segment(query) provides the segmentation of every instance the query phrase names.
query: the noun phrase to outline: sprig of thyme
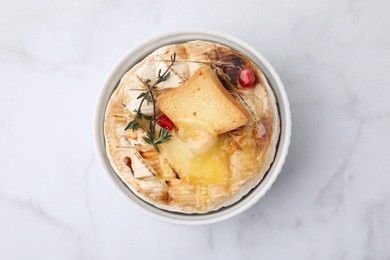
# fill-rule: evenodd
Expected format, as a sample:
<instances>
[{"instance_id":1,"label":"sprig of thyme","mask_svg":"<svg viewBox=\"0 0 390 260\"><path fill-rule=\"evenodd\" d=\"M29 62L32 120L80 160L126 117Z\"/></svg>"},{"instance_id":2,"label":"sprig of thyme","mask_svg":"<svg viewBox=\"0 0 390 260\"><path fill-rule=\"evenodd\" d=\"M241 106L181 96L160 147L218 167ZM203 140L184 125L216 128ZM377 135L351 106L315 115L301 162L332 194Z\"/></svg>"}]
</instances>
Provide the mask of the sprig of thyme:
<instances>
[{"instance_id":1,"label":"sprig of thyme","mask_svg":"<svg viewBox=\"0 0 390 260\"><path fill-rule=\"evenodd\" d=\"M148 131L147 133L147 137L143 137L144 141L149 144L153 145L154 149L158 152L160 152L158 146L160 144L166 142L170 140L172 136L170 134L169 136L169 131L170 130L161 128L160 130L157 138L154 138L155 134L151 131ZM150 123L150 128L154 127L153 124L153 120L151 120Z\"/></svg>"},{"instance_id":2,"label":"sprig of thyme","mask_svg":"<svg viewBox=\"0 0 390 260\"><path fill-rule=\"evenodd\" d=\"M125 128L125 131L131 128L134 132L140 128L146 131L147 137L143 137L145 142L152 145L157 152L160 152L158 145L162 143L166 142L170 140L171 136L168 129L160 129L157 137L155 132L157 120L157 114L154 94L153 94L152 90L157 87L158 84L165 81L169 78L170 74L170 70L176 60L176 52L172 56L171 54L170 64L166 70L162 73L162 69L159 69L156 82L151 85L151 80L149 79L144 80L140 79L143 83L148 89L140 94L136 99L141 99L138 109L134 110L135 116L133 120L131 120ZM153 105L153 116L146 115L142 113L141 108L145 100L147 101L147 104L152 103ZM140 122L140 121L144 119L149 121L149 128L147 131Z\"/></svg>"}]
</instances>

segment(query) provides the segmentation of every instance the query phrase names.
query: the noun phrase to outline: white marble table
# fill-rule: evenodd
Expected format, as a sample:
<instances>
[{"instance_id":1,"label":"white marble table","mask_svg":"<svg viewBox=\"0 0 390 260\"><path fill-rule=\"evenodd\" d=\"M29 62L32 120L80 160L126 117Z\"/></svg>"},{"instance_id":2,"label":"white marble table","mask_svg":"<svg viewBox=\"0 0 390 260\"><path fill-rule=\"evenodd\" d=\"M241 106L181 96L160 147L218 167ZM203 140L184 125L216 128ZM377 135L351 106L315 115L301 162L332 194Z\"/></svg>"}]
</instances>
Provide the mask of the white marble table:
<instances>
[{"instance_id":1,"label":"white marble table","mask_svg":"<svg viewBox=\"0 0 390 260\"><path fill-rule=\"evenodd\" d=\"M95 1L3 0L0 9L0 164L0 259L241 259L390 259L390 2L385 0L315 1L213 1L145 1L106 0ZM244 214L222 223L199 227L176 226L159 222L143 215L129 205L113 187L103 173L94 151L93 118L97 97L106 76L122 55L142 41L159 33L189 28L205 28L218 30L241 38L258 49L275 66L285 84L292 105L293 131L290 153L279 179L263 199Z\"/></svg>"}]
</instances>

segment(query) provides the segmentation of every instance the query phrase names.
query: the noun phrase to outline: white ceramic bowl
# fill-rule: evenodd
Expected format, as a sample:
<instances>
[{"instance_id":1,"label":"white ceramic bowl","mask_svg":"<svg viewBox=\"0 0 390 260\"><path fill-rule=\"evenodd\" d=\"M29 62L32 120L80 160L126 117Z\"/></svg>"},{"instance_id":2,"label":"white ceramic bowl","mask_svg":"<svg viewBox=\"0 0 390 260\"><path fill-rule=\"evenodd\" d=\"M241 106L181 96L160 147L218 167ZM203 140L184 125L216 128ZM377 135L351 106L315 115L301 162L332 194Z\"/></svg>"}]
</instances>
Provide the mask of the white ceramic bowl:
<instances>
[{"instance_id":1,"label":"white ceramic bowl","mask_svg":"<svg viewBox=\"0 0 390 260\"><path fill-rule=\"evenodd\" d=\"M97 106L95 132L97 152L106 174L117 189L127 200L131 204L148 215L160 220L176 224L181 224L196 225L213 223L228 219L246 210L256 203L270 188L277 177L285 161L290 141L291 129L291 117L289 104L284 87L278 75L274 69L266 59L252 47L238 39L228 35L211 31L184 31L175 33L163 34L141 44L126 55L113 70L104 84ZM274 162L262 181L248 194L238 202L228 207L223 208L217 211L204 214L185 214L170 212L156 207L147 203L135 195L120 179L112 168L106 154L103 127L105 110L110 97L123 75L133 66L153 51L165 45L189 41L192 40L203 40L220 43L244 54L250 59L262 70L274 92L279 110L281 125L281 134Z\"/></svg>"}]
</instances>

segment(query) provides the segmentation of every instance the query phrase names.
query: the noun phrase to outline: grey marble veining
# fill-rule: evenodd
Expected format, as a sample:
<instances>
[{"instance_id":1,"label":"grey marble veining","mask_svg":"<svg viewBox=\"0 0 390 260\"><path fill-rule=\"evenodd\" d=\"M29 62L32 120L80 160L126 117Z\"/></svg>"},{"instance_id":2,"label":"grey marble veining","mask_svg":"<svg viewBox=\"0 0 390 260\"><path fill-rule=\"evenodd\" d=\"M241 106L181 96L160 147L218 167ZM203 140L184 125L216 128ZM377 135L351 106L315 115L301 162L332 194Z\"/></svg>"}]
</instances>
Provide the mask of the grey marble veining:
<instances>
[{"instance_id":1,"label":"grey marble veining","mask_svg":"<svg viewBox=\"0 0 390 260\"><path fill-rule=\"evenodd\" d=\"M270 259L390 259L390 137L390 29L390 2L361 0L341 1L250 1L127 1L48 1L6 1L0 7L0 81L1 85L0 108L0 259ZM97 97L105 78L119 59L129 50L144 40L159 33L190 28L204 28L217 30L237 36L255 47L273 64L284 82L290 99L293 119L293 132L290 152L280 177L262 200L242 215L218 224L198 227L175 226L150 219L129 206L113 188L103 173L94 151L93 123Z\"/></svg>"}]
</instances>

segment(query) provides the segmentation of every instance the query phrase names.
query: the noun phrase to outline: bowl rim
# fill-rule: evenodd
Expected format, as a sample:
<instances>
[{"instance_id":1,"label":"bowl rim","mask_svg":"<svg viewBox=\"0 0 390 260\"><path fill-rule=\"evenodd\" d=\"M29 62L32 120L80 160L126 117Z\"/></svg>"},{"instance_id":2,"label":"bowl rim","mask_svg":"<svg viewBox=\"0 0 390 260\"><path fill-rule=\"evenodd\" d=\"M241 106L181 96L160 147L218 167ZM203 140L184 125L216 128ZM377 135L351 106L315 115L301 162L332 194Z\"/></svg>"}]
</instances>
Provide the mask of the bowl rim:
<instances>
[{"instance_id":1,"label":"bowl rim","mask_svg":"<svg viewBox=\"0 0 390 260\"><path fill-rule=\"evenodd\" d=\"M149 216L164 222L175 224L194 225L210 224L229 219L245 211L255 204L269 190L279 174L285 161L290 143L291 133L291 115L290 106L284 86L279 76L269 62L255 49L246 43L230 35L219 32L207 30L187 30L172 32L161 34L143 42L128 52L117 64L109 74L104 83L98 99L95 115L95 144L98 157L106 175L115 187L129 203L142 212ZM121 180L112 167L106 154L106 150L104 136L104 119L106 107L113 91L114 91L123 75L133 66L153 51L162 46L174 43L190 41L191 40L202 40L216 42L238 51L244 54L262 70L268 81L274 93L279 111L281 128L278 146L276 152L274 161L261 182L239 201L228 207L215 211L203 214L184 214L160 209L146 202L133 193Z\"/></svg>"}]
</instances>

